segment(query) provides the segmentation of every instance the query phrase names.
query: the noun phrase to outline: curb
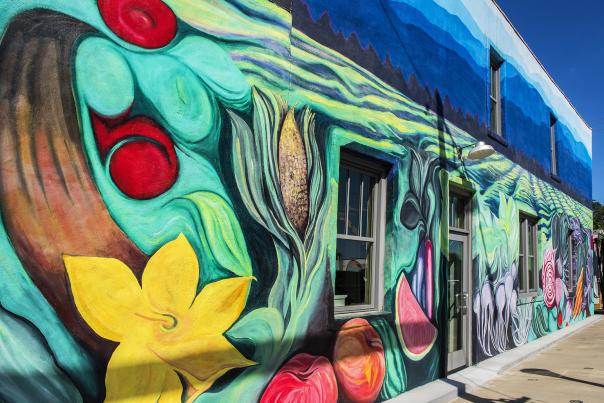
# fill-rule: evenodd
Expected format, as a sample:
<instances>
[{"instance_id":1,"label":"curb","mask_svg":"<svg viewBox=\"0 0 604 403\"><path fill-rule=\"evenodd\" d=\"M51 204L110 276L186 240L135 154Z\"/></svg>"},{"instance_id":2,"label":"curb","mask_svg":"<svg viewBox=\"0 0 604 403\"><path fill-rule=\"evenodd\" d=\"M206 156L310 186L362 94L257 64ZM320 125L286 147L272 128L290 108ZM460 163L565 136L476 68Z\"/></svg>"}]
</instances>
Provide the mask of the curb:
<instances>
[{"instance_id":1,"label":"curb","mask_svg":"<svg viewBox=\"0 0 604 403\"><path fill-rule=\"evenodd\" d=\"M389 403L414 403L421 402L446 403L477 387L482 386L509 368L563 339L570 334L596 323L604 318L603 316L594 315L590 317L523 345L499 354L448 376L415 388L397 397L387 401Z\"/></svg>"}]
</instances>

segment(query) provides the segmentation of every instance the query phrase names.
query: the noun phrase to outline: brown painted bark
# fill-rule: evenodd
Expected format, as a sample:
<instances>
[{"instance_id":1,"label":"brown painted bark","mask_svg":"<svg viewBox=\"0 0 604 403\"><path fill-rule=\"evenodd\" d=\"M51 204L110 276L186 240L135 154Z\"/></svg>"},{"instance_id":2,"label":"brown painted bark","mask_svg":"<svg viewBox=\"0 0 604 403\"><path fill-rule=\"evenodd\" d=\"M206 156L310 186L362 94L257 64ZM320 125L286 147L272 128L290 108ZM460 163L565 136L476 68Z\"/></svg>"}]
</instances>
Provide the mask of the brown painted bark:
<instances>
[{"instance_id":1,"label":"brown painted bark","mask_svg":"<svg viewBox=\"0 0 604 403\"><path fill-rule=\"evenodd\" d=\"M0 207L3 221L14 249L33 281L54 308L67 328L90 349L105 358L113 345L96 336L79 315L74 305L62 260L62 254L111 257L120 259L136 271L140 271L147 257L133 244L112 219L92 178L82 146L72 83L73 57L78 38L92 31L90 27L69 17L48 11L36 10L17 17L10 25L0 44Z\"/></svg>"}]
</instances>

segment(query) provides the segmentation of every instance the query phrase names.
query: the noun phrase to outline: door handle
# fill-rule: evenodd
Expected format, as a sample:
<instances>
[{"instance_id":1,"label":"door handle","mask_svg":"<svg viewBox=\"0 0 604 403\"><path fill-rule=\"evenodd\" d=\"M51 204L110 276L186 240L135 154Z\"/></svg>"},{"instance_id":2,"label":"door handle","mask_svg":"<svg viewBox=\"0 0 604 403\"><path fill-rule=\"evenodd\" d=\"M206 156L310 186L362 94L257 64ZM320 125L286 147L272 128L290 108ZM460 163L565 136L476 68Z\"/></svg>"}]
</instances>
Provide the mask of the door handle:
<instances>
[{"instance_id":1,"label":"door handle","mask_svg":"<svg viewBox=\"0 0 604 403\"><path fill-rule=\"evenodd\" d=\"M456 294L457 300L457 304L460 314L465 315L467 314L467 310L468 306L467 307L468 294L467 292L463 292L465 293Z\"/></svg>"}]
</instances>

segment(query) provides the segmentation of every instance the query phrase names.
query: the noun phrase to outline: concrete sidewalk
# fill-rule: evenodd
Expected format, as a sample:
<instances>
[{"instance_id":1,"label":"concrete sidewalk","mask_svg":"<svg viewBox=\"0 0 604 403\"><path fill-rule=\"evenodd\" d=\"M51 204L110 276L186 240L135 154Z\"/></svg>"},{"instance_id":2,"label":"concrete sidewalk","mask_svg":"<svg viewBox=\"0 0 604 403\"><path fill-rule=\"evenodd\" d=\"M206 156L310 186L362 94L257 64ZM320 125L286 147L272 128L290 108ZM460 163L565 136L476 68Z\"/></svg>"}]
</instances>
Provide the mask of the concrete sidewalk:
<instances>
[{"instance_id":1,"label":"concrete sidewalk","mask_svg":"<svg viewBox=\"0 0 604 403\"><path fill-rule=\"evenodd\" d=\"M604 350L603 345L604 339L604 316L593 316L582 321L522 346L503 353L444 378L419 387L389 401L390 403L419 402L449 402L461 395L465 398L456 401L489 402L495 401L506 402L518 402L541 401L549 402L579 400L586 402L591 400L561 397L560 393L544 398L530 395L537 385L540 390L549 382L564 383L560 377L555 375L575 377L564 372L573 358L576 367L589 372L593 372L593 376L600 379L587 384L567 381L563 389L569 393L575 390L577 386L569 383L576 383L596 393L600 398L593 401L604 402L604 388L596 387L590 383L604 384ZM508 377L512 376L516 370L519 378L532 380L514 384L518 389L507 389ZM552 361L543 361L532 362L540 359ZM501 386L491 387L499 382ZM541 383L533 380L541 378ZM588 338L582 335L588 333Z\"/></svg>"},{"instance_id":2,"label":"concrete sidewalk","mask_svg":"<svg viewBox=\"0 0 604 403\"><path fill-rule=\"evenodd\" d=\"M453 402L570 402L599 403L604 402L604 320L596 320L592 325L579 330L536 354L527 358L484 385L467 392Z\"/></svg>"}]
</instances>

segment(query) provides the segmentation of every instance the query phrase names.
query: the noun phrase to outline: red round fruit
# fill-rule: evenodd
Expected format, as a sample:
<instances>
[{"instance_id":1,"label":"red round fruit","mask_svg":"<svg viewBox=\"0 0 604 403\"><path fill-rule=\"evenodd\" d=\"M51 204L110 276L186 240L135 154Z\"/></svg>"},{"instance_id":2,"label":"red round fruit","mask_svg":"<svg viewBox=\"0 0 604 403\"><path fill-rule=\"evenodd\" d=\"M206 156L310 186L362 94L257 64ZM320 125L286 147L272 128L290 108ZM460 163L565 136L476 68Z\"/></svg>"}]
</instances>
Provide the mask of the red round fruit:
<instances>
[{"instance_id":1,"label":"red round fruit","mask_svg":"<svg viewBox=\"0 0 604 403\"><path fill-rule=\"evenodd\" d=\"M260 400L261 403L337 403L338 396L338 392L336 380L333 368L331 364L327 358L320 356L314 356L302 353L295 356L288 361L274 376L266 388Z\"/></svg>"},{"instance_id":2,"label":"red round fruit","mask_svg":"<svg viewBox=\"0 0 604 403\"><path fill-rule=\"evenodd\" d=\"M176 177L176 166L171 163L161 145L146 141L133 141L118 148L112 156L109 165L111 177L118 188L129 197L136 199L147 199L155 197L161 194L171 187Z\"/></svg>"},{"instance_id":3,"label":"red round fruit","mask_svg":"<svg viewBox=\"0 0 604 403\"><path fill-rule=\"evenodd\" d=\"M174 144L164 129L150 118L139 116L124 121L125 116L119 119L106 119L91 111L91 118L95 138L101 159L109 165L109 173L116 186L126 195L135 199L147 199L156 197L168 190L177 180L179 166Z\"/></svg>"},{"instance_id":4,"label":"red round fruit","mask_svg":"<svg viewBox=\"0 0 604 403\"><path fill-rule=\"evenodd\" d=\"M102 18L109 28L120 38L135 45L146 48L159 48L168 45L176 35L177 23L176 17L172 10L161 0L98 0L97 4Z\"/></svg>"},{"instance_id":5,"label":"red round fruit","mask_svg":"<svg viewBox=\"0 0 604 403\"><path fill-rule=\"evenodd\" d=\"M341 393L347 401L361 403L375 401L381 389L385 374L385 357L382 342L377 332L365 319L357 318L347 321L338 332L333 354L334 367Z\"/></svg>"}]
</instances>

